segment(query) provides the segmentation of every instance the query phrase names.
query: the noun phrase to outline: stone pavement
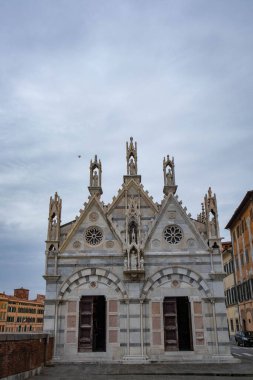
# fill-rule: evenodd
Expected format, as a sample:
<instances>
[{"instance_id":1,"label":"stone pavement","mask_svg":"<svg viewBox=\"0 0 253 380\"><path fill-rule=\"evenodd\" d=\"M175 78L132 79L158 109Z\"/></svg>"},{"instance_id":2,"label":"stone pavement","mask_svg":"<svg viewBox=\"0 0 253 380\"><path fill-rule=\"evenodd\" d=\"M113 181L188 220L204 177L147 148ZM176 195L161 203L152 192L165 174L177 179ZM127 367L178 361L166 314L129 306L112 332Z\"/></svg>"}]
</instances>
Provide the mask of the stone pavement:
<instances>
[{"instance_id":1,"label":"stone pavement","mask_svg":"<svg viewBox=\"0 0 253 380\"><path fill-rule=\"evenodd\" d=\"M214 380L215 378L221 380L231 378L236 380L249 379L253 379L253 363L226 364L179 364L163 363L156 364L152 363L148 364L133 364L85 363L68 363L54 364L43 369L40 375L30 378L36 380L101 380L105 379L118 380L125 380L129 379L138 380L187 380Z\"/></svg>"}]
</instances>

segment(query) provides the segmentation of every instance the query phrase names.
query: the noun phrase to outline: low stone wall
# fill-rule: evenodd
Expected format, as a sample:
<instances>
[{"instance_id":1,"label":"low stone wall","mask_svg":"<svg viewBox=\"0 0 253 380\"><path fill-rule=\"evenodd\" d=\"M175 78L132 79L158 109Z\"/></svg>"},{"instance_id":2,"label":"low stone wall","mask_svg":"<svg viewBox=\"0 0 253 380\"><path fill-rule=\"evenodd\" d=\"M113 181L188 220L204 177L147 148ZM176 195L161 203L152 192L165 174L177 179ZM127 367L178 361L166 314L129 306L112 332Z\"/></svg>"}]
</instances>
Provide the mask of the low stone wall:
<instances>
[{"instance_id":1,"label":"low stone wall","mask_svg":"<svg viewBox=\"0 0 253 380\"><path fill-rule=\"evenodd\" d=\"M17 379L20 380L25 379L40 372L41 368L52 359L53 353L53 343L54 339L49 334L43 333L0 333L0 379L13 380Z\"/></svg>"}]
</instances>

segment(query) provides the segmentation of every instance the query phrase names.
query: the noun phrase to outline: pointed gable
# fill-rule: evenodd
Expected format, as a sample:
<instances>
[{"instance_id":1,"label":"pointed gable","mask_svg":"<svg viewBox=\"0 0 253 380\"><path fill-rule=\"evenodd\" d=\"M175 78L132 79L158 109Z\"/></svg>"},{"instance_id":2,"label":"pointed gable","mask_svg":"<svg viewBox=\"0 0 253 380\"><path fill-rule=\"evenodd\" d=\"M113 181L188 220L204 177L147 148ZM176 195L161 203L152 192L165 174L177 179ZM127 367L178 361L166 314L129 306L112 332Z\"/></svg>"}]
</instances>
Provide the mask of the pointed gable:
<instances>
[{"instance_id":1,"label":"pointed gable","mask_svg":"<svg viewBox=\"0 0 253 380\"><path fill-rule=\"evenodd\" d=\"M84 253L94 251L101 251L109 249L112 251L118 251L121 249L121 245L109 222L106 217L103 205L94 194L90 199L84 210L80 210L80 215L72 225L63 243L60 248L60 253Z\"/></svg>"},{"instance_id":2,"label":"pointed gable","mask_svg":"<svg viewBox=\"0 0 253 380\"><path fill-rule=\"evenodd\" d=\"M187 215L186 210L181 206L181 202L178 202L177 198L171 192L163 201L158 214L148 234L145 246L147 250L156 251L192 251L205 250L208 248L202 237L196 228L189 215Z\"/></svg>"},{"instance_id":3,"label":"pointed gable","mask_svg":"<svg viewBox=\"0 0 253 380\"><path fill-rule=\"evenodd\" d=\"M153 201L152 197L149 196L148 193L143 190L143 185L137 182L133 179L122 185L124 186L118 191L118 196L114 198L112 204L108 206L108 210L107 215L116 233L123 244L125 243L127 226L126 225L126 216L129 212L129 208L133 199L136 204L138 216L140 222L140 226L143 240L145 234L155 217L158 212L158 207Z\"/></svg>"}]
</instances>

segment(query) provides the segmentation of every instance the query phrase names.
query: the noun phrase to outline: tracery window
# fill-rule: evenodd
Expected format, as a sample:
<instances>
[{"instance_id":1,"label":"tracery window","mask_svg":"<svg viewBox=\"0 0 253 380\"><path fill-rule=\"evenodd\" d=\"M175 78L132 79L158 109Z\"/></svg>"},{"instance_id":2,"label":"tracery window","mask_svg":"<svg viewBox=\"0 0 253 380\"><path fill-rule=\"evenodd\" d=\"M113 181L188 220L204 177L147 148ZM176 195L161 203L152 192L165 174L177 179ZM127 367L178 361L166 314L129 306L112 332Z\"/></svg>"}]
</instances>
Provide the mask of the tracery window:
<instances>
[{"instance_id":1,"label":"tracery window","mask_svg":"<svg viewBox=\"0 0 253 380\"><path fill-rule=\"evenodd\" d=\"M101 229L99 227L95 226L91 226L86 230L85 237L87 243L94 246L100 244L103 238L103 233Z\"/></svg>"},{"instance_id":2,"label":"tracery window","mask_svg":"<svg viewBox=\"0 0 253 380\"><path fill-rule=\"evenodd\" d=\"M181 240L183 236L183 235L182 231L180 227L176 225L168 225L164 230L163 234L164 238L168 243L173 244L178 244Z\"/></svg>"}]
</instances>

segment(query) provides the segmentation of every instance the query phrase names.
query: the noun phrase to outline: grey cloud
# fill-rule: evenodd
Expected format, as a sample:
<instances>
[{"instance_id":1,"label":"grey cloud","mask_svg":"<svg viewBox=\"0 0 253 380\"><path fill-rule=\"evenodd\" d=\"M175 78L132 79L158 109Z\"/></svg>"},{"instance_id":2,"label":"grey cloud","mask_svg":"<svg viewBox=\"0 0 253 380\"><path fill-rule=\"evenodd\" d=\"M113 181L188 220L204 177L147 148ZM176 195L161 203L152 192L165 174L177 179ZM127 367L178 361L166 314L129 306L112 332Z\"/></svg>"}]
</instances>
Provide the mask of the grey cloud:
<instances>
[{"instance_id":1,"label":"grey cloud","mask_svg":"<svg viewBox=\"0 0 253 380\"><path fill-rule=\"evenodd\" d=\"M30 269L34 268L29 287L36 283L37 288L43 288L43 253L46 234L49 197L57 190L63 199L63 223L72 220L87 198L89 160L97 153L103 165L103 199L108 203L120 187L126 170L125 155L125 142L132 135L138 143L139 170L144 186L158 202L162 197L162 159L167 153L175 157L178 194L194 217L200 210L200 204L210 184L217 195L222 235L229 238L224 226L246 192L252 188L252 84L253 2L227 0L204 2L199 0L165 1L134 0L124 1L49 1L15 0L0 3L0 121L1 133L0 168L1 200L0 219L2 226L0 258L6 267L1 275L0 289L14 287L15 277L10 283L8 274L16 271L18 283L23 275L27 280ZM22 263L21 257L26 257L28 264Z\"/></svg>"}]
</instances>

